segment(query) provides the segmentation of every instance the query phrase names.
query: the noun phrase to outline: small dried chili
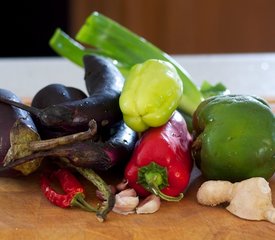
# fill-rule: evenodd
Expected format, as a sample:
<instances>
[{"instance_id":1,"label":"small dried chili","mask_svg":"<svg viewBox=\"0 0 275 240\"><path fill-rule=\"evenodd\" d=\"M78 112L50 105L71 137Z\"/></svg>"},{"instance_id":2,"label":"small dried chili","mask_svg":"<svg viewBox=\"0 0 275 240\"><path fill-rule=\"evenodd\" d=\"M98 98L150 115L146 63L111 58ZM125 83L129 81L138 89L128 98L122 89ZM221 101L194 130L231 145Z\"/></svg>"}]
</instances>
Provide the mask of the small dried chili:
<instances>
[{"instance_id":1,"label":"small dried chili","mask_svg":"<svg viewBox=\"0 0 275 240\"><path fill-rule=\"evenodd\" d=\"M97 212L98 209L94 208L87 203L84 199L85 198L84 189L80 182L76 178L69 170L65 168L61 168L51 173L49 177L44 173L41 178L41 187L42 191L48 200L55 205L63 208L74 207L72 206L79 207L87 211L93 212ZM56 192L51 186L50 179L56 178L60 184L65 194L61 194Z\"/></svg>"}]
</instances>

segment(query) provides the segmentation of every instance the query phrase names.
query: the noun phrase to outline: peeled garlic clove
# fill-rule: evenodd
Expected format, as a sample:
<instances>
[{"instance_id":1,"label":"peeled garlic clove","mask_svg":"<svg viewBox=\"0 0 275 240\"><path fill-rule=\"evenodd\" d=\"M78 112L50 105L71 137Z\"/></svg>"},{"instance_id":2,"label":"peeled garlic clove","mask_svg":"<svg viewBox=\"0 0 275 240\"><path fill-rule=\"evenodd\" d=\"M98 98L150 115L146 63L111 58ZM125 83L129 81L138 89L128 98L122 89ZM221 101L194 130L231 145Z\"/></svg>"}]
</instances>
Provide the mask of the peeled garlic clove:
<instances>
[{"instance_id":1,"label":"peeled garlic clove","mask_svg":"<svg viewBox=\"0 0 275 240\"><path fill-rule=\"evenodd\" d=\"M112 210L117 213L126 215L131 213L135 213L135 209L139 203L139 199L137 195L135 190L131 188L130 188L122 191L115 195L115 204Z\"/></svg>"},{"instance_id":2,"label":"peeled garlic clove","mask_svg":"<svg viewBox=\"0 0 275 240\"><path fill-rule=\"evenodd\" d=\"M139 198L136 196L121 196L118 194L116 194L115 199L115 204L112 210L113 211L117 213L126 215L131 213L135 213L135 208L138 206L139 202Z\"/></svg>"},{"instance_id":3,"label":"peeled garlic clove","mask_svg":"<svg viewBox=\"0 0 275 240\"><path fill-rule=\"evenodd\" d=\"M122 191L117 194L118 195L121 197L127 196L128 197L136 197L137 195L136 191L132 188L127 188L129 189L126 189Z\"/></svg>"},{"instance_id":4,"label":"peeled garlic clove","mask_svg":"<svg viewBox=\"0 0 275 240\"><path fill-rule=\"evenodd\" d=\"M151 194L142 201L140 203L136 209L136 213L139 214L144 214L153 213L159 210L161 202L160 198L157 196L153 194Z\"/></svg>"},{"instance_id":5,"label":"peeled garlic clove","mask_svg":"<svg viewBox=\"0 0 275 240\"><path fill-rule=\"evenodd\" d=\"M135 214L135 210L129 211L123 211L119 209L115 208L114 207L112 211L118 214L124 215Z\"/></svg>"}]
</instances>

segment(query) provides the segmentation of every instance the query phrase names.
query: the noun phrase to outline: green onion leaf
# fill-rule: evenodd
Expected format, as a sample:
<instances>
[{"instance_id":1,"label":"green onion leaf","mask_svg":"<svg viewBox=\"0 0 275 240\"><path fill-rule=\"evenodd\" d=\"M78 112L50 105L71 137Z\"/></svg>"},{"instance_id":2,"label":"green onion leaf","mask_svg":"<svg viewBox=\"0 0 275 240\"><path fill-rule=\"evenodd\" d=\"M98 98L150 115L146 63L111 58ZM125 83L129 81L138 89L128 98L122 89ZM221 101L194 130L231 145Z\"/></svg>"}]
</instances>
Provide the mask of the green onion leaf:
<instances>
[{"instance_id":1,"label":"green onion leaf","mask_svg":"<svg viewBox=\"0 0 275 240\"><path fill-rule=\"evenodd\" d=\"M100 52L102 54L116 60L121 63L127 68L129 68L138 63L141 63L149 59L159 59L168 61L175 66L181 79L182 79L184 88L182 98L180 102L179 109L182 111L192 115L199 104L203 99L203 97L200 91L192 81L188 72L170 56L159 49L152 44L116 22L97 12L94 12L87 18L85 23L77 34L75 39L80 42L97 48Z\"/></svg>"}]
</instances>

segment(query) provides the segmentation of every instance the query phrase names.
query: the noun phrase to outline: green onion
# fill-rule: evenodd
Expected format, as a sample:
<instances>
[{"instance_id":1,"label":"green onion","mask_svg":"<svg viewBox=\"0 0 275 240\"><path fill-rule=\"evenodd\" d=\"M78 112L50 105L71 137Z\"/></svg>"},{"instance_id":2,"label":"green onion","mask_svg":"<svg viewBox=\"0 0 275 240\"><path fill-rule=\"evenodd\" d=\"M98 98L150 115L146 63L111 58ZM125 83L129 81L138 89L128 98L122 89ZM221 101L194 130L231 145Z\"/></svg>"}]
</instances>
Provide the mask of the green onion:
<instances>
[{"instance_id":1,"label":"green onion","mask_svg":"<svg viewBox=\"0 0 275 240\"><path fill-rule=\"evenodd\" d=\"M179 75L183 82L184 88L182 98L178 109L192 115L199 104L203 99L203 97L200 91L192 81L189 75L184 68L177 63L172 57L165 53L143 38L135 34L126 28L114 21L99 13L94 12L87 18L85 23L77 34L75 39L80 42L94 47L100 50L100 53L120 62L127 67L131 67L136 64L153 58L168 61L176 67Z\"/></svg>"},{"instance_id":2,"label":"green onion","mask_svg":"<svg viewBox=\"0 0 275 240\"><path fill-rule=\"evenodd\" d=\"M126 76L130 68L134 65L153 58L168 61L175 66L183 82L184 88L181 100L178 109L182 112L184 112L191 116L199 104L203 99L203 95L192 81L189 75L184 68L180 65L170 56L149 42L112 20L101 14L94 12L87 18L85 23L81 28L76 37L76 40L73 39L60 29L57 29L51 39L49 44L58 54L68 59L78 65L83 67L83 56L89 54L101 55L112 60L125 77ZM78 42L88 45L94 48L86 48Z\"/></svg>"},{"instance_id":3,"label":"green onion","mask_svg":"<svg viewBox=\"0 0 275 240\"><path fill-rule=\"evenodd\" d=\"M230 93L226 86L221 83L218 83L214 85L211 84L207 81L203 81L202 85L201 86L200 90L204 97L205 98L211 97L212 96L221 95L225 95Z\"/></svg>"},{"instance_id":4,"label":"green onion","mask_svg":"<svg viewBox=\"0 0 275 240\"><path fill-rule=\"evenodd\" d=\"M89 54L93 51L89 51L82 46L81 44L74 40L64 32L61 29L57 28L50 40L49 44L52 48L54 50L60 55L68 59L74 63L82 67L83 67L83 56L87 54Z\"/></svg>"},{"instance_id":5,"label":"green onion","mask_svg":"<svg viewBox=\"0 0 275 240\"><path fill-rule=\"evenodd\" d=\"M49 42L49 44L53 50L61 56L66 58L77 65L81 66L82 68L84 64L83 61L83 56L91 54L103 56L109 58L109 57L98 49L85 48L85 47L65 33L65 32L58 28L54 33ZM118 68L122 73L122 74L126 76L130 68L129 66L125 66L121 63L114 59L110 59Z\"/></svg>"}]
</instances>

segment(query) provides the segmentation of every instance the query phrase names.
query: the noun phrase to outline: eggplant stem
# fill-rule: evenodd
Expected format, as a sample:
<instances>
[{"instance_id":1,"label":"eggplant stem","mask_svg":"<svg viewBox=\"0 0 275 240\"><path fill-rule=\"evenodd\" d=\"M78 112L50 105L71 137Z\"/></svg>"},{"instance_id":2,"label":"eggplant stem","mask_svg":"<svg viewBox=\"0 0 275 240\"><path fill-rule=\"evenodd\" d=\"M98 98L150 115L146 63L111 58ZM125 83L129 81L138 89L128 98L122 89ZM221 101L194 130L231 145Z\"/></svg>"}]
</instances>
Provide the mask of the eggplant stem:
<instances>
[{"instance_id":1,"label":"eggplant stem","mask_svg":"<svg viewBox=\"0 0 275 240\"><path fill-rule=\"evenodd\" d=\"M66 147L63 148L59 146L74 144L73 143L87 140L92 138L97 132L97 125L95 120L91 120L89 123L89 128L87 131L69 135L57 138L45 140L33 141L28 144L30 153L26 156L18 158L10 157L10 161L4 163L0 168L0 172L2 172L38 158L53 157L55 156L60 157L65 157L71 154L66 151Z\"/></svg>"},{"instance_id":2,"label":"eggplant stem","mask_svg":"<svg viewBox=\"0 0 275 240\"><path fill-rule=\"evenodd\" d=\"M0 167L0 172L6 171L7 170L18 166L27 162L29 162L33 160L38 158L42 158L54 156L58 156L58 152L57 154L56 151L44 151L40 152L33 153L27 156L15 159L11 159L13 160L7 164Z\"/></svg>"},{"instance_id":3,"label":"eggplant stem","mask_svg":"<svg viewBox=\"0 0 275 240\"><path fill-rule=\"evenodd\" d=\"M28 112L36 116L36 117L40 115L41 114L41 110L37 108L29 106L25 104L11 100L3 98L0 98L0 102L19 108Z\"/></svg>"},{"instance_id":4,"label":"eggplant stem","mask_svg":"<svg viewBox=\"0 0 275 240\"><path fill-rule=\"evenodd\" d=\"M90 139L97 133L97 126L96 121L92 119L89 123L89 129L86 131L60 137L51 139L35 141L30 142L29 144L30 150L34 152L36 151L40 151L49 150L56 147L69 144L74 143L77 141L82 141Z\"/></svg>"}]
</instances>

